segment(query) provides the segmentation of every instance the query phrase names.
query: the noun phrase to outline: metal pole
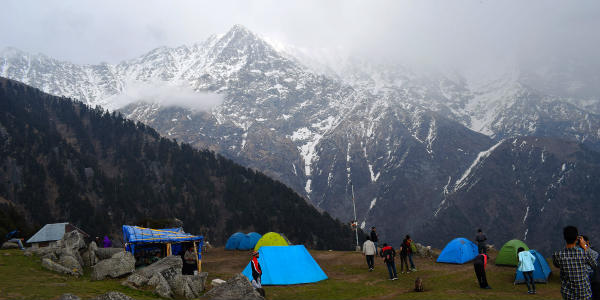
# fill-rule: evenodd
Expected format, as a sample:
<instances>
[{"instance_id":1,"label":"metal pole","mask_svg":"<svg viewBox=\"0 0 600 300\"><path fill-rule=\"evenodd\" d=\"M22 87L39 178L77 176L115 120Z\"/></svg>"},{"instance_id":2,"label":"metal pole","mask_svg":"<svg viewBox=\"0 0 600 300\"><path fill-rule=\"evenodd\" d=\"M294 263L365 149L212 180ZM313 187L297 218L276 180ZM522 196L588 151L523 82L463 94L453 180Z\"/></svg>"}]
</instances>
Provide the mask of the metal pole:
<instances>
[{"instance_id":1,"label":"metal pole","mask_svg":"<svg viewBox=\"0 0 600 300\"><path fill-rule=\"evenodd\" d=\"M353 184L351 183L352 194L352 198L354 213L355 230L356 240L356 250L358 251L360 250L359 246L358 233L358 225L356 213L355 200Z\"/></svg>"}]
</instances>

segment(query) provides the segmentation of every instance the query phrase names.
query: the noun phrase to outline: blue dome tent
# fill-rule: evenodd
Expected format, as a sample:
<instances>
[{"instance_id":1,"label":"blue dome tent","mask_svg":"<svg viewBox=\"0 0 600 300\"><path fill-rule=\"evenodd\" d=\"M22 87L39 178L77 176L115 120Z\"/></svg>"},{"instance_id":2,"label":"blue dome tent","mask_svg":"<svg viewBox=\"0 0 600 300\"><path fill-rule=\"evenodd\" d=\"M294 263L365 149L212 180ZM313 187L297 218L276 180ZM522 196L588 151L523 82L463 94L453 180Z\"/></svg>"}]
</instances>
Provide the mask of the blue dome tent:
<instances>
[{"instance_id":1,"label":"blue dome tent","mask_svg":"<svg viewBox=\"0 0 600 300\"><path fill-rule=\"evenodd\" d=\"M238 248L236 249L243 250L248 250L253 249L258 241L262 236L259 234L255 232L250 232L244 236L240 242Z\"/></svg>"},{"instance_id":2,"label":"blue dome tent","mask_svg":"<svg viewBox=\"0 0 600 300\"><path fill-rule=\"evenodd\" d=\"M240 243L245 236L246 235L240 232L237 232L233 234L230 237L227 241L225 247L226 250L235 250L239 248Z\"/></svg>"},{"instance_id":3,"label":"blue dome tent","mask_svg":"<svg viewBox=\"0 0 600 300\"><path fill-rule=\"evenodd\" d=\"M446 245L440 254L436 262L448 263L463 264L474 259L478 254L478 249L477 245L470 241L464 238L455 238Z\"/></svg>"},{"instance_id":4,"label":"blue dome tent","mask_svg":"<svg viewBox=\"0 0 600 300\"><path fill-rule=\"evenodd\" d=\"M261 277L261 281L263 285L285 285L309 283L317 282L328 278L321 268L303 245L294 245L292 246L263 246L259 248L259 256L258 260L263 273ZM252 274L250 262L242 273L252 281Z\"/></svg>"},{"instance_id":5,"label":"blue dome tent","mask_svg":"<svg viewBox=\"0 0 600 300\"><path fill-rule=\"evenodd\" d=\"M547 283L547 280L551 273L551 269L544 257L538 252L534 250L529 250L531 254L533 254L536 259L534 263L534 267L533 278L536 283ZM520 284L525 283L524 277L522 272L516 270L514 284Z\"/></svg>"}]
</instances>

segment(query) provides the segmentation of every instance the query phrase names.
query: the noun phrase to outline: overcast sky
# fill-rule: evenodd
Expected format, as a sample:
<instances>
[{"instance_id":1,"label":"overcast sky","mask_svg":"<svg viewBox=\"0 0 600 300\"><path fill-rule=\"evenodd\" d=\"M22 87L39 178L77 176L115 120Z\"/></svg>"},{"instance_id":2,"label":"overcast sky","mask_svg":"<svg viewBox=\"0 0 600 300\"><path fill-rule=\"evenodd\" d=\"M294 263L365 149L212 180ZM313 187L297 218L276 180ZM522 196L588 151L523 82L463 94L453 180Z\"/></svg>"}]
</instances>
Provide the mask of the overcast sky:
<instances>
[{"instance_id":1,"label":"overcast sky","mask_svg":"<svg viewBox=\"0 0 600 300\"><path fill-rule=\"evenodd\" d=\"M412 63L453 64L493 63L517 57L532 59L551 57L577 58L596 63L600 62L600 0L568 1L513 1L501 0L451 1L447 0L429 1L422 0L406 1L283 1L279 0L269 1L110 1L52 1L3 0L0 11L0 48L11 46L30 52L40 52L53 57L78 63L117 62L135 57L161 45L174 46L202 41L212 34L225 33L233 24L241 24L260 35L299 47L308 48L340 49L369 57L383 57Z\"/></svg>"}]
</instances>

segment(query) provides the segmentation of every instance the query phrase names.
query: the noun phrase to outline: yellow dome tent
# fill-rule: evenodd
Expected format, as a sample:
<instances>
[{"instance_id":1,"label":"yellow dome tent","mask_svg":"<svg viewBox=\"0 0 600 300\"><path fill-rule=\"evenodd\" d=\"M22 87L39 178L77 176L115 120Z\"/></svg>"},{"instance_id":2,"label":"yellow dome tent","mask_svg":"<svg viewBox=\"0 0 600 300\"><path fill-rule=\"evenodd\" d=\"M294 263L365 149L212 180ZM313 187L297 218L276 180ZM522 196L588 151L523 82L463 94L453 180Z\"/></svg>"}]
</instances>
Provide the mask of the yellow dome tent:
<instances>
[{"instance_id":1,"label":"yellow dome tent","mask_svg":"<svg viewBox=\"0 0 600 300\"><path fill-rule=\"evenodd\" d=\"M289 244L287 240L278 233L273 232L269 232L262 236L262 237L257 243L253 250L257 251L262 246L288 246Z\"/></svg>"}]
</instances>

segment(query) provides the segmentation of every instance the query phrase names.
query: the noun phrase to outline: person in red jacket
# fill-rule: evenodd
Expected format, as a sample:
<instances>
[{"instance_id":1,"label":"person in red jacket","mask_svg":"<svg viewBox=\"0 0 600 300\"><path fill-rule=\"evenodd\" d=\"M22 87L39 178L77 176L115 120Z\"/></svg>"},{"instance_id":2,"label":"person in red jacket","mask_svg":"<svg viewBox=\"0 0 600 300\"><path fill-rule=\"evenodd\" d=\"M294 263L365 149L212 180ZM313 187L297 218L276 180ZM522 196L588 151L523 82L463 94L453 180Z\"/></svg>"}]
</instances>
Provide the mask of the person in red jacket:
<instances>
[{"instance_id":1,"label":"person in red jacket","mask_svg":"<svg viewBox=\"0 0 600 300\"><path fill-rule=\"evenodd\" d=\"M258 289L262 288L261 281L262 270L258 261L259 255L259 251L255 251L251 253L252 256L250 264L251 265L252 273L253 280L251 282L253 286L257 289Z\"/></svg>"},{"instance_id":2,"label":"person in red jacket","mask_svg":"<svg viewBox=\"0 0 600 300\"><path fill-rule=\"evenodd\" d=\"M384 243L382 248L380 252L380 255L383 259L387 266L389 274L390 279L388 280L398 280L395 264L394 258L396 254L394 249L386 243Z\"/></svg>"},{"instance_id":3,"label":"person in red jacket","mask_svg":"<svg viewBox=\"0 0 600 300\"><path fill-rule=\"evenodd\" d=\"M474 267L476 276L480 286L480 288L487 289L491 289L491 288L488 284L486 277L485 268L486 267L488 258L486 254L482 253L475 257L474 262Z\"/></svg>"}]
</instances>

